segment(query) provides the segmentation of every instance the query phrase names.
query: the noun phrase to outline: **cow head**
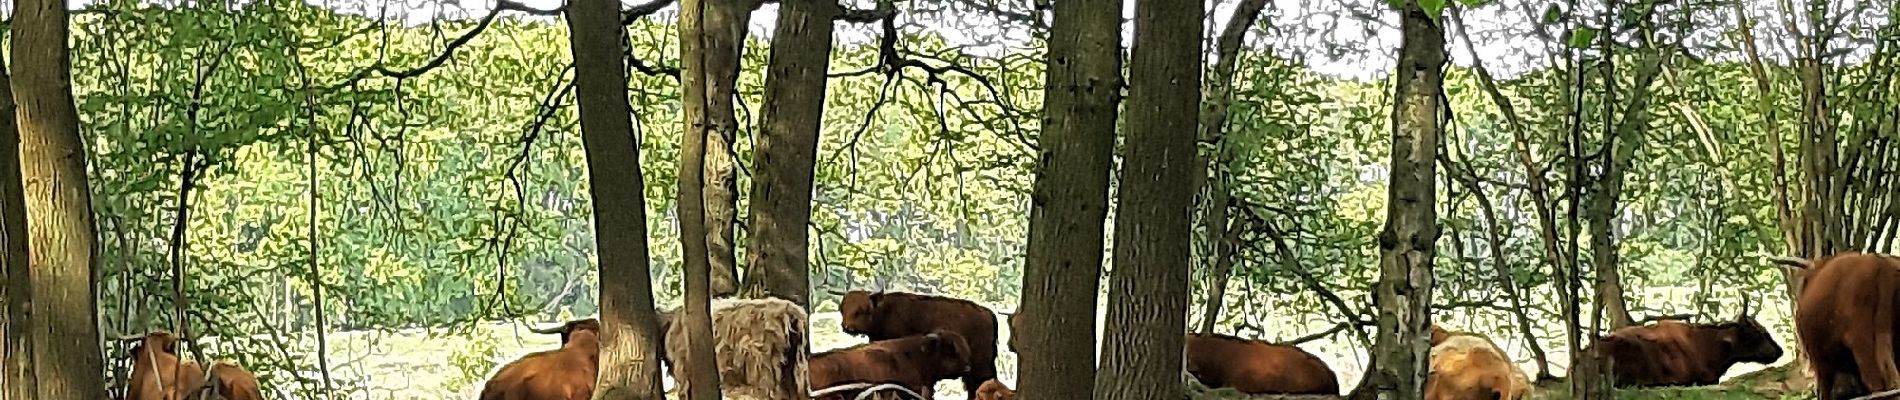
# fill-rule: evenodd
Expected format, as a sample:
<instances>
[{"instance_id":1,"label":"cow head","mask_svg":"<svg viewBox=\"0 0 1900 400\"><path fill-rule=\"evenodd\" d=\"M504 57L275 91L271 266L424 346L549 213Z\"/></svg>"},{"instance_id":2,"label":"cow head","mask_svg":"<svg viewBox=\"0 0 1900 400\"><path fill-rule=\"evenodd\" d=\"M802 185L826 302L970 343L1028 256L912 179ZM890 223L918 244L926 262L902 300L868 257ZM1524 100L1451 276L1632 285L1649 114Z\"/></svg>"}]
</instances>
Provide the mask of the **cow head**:
<instances>
[{"instance_id":1,"label":"cow head","mask_svg":"<svg viewBox=\"0 0 1900 400\"><path fill-rule=\"evenodd\" d=\"M138 335L115 338L124 341L136 340L137 342L129 351L129 357L137 358L139 354L147 349L163 354L177 355L178 338L171 333L163 330L156 330L143 335Z\"/></svg>"},{"instance_id":2,"label":"cow head","mask_svg":"<svg viewBox=\"0 0 1900 400\"><path fill-rule=\"evenodd\" d=\"M1735 321L1716 324L1721 343L1728 352L1731 359L1740 362L1750 362L1766 364L1774 362L1783 355L1783 350L1760 324L1750 316L1744 314L1737 317Z\"/></svg>"},{"instance_id":3,"label":"cow head","mask_svg":"<svg viewBox=\"0 0 1900 400\"><path fill-rule=\"evenodd\" d=\"M841 324L842 329L846 334L861 335L867 335L874 331L877 323L876 316L877 301L882 297L882 293L873 293L865 291L851 291L844 294L840 302Z\"/></svg>"},{"instance_id":4,"label":"cow head","mask_svg":"<svg viewBox=\"0 0 1900 400\"><path fill-rule=\"evenodd\" d=\"M569 321L557 327L549 328L542 328L530 329L535 333L550 334L559 333L561 338L561 342L564 346L579 336L583 336L589 338L597 338L601 328L597 319L591 318Z\"/></svg>"},{"instance_id":5,"label":"cow head","mask_svg":"<svg viewBox=\"0 0 1900 400\"><path fill-rule=\"evenodd\" d=\"M1432 324L1430 332L1430 344L1435 346L1443 342L1453 336L1452 334L1436 324Z\"/></svg>"},{"instance_id":6,"label":"cow head","mask_svg":"<svg viewBox=\"0 0 1900 400\"><path fill-rule=\"evenodd\" d=\"M945 379L959 376L968 372L971 366L971 350L966 339L961 335L951 331L939 329L925 335L921 343L921 353L928 357L937 376Z\"/></svg>"}]
</instances>

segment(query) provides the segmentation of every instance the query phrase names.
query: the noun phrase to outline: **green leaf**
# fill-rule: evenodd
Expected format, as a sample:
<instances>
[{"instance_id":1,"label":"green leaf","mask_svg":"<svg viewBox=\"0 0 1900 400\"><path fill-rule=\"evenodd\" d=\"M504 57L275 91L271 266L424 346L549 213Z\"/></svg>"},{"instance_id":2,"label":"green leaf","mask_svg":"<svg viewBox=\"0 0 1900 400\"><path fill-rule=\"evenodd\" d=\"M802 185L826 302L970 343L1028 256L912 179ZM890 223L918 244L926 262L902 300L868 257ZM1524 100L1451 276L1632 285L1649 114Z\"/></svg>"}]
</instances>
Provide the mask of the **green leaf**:
<instances>
[{"instance_id":1,"label":"green leaf","mask_svg":"<svg viewBox=\"0 0 1900 400\"><path fill-rule=\"evenodd\" d=\"M1489 0L1459 0L1459 2L1467 7L1476 7L1481 6L1489 2Z\"/></svg>"},{"instance_id":2,"label":"green leaf","mask_svg":"<svg viewBox=\"0 0 1900 400\"><path fill-rule=\"evenodd\" d=\"M1549 4L1545 10L1543 16L1543 24L1553 24L1558 22L1562 18L1563 14L1562 9L1556 4Z\"/></svg>"},{"instance_id":3,"label":"green leaf","mask_svg":"<svg viewBox=\"0 0 1900 400\"><path fill-rule=\"evenodd\" d=\"M1420 7L1429 15L1435 19L1439 18L1447 4L1447 0L1417 0Z\"/></svg>"},{"instance_id":4,"label":"green leaf","mask_svg":"<svg viewBox=\"0 0 1900 400\"><path fill-rule=\"evenodd\" d=\"M1572 33L1568 43L1571 48L1587 48L1594 40L1598 30L1587 27L1578 27Z\"/></svg>"}]
</instances>

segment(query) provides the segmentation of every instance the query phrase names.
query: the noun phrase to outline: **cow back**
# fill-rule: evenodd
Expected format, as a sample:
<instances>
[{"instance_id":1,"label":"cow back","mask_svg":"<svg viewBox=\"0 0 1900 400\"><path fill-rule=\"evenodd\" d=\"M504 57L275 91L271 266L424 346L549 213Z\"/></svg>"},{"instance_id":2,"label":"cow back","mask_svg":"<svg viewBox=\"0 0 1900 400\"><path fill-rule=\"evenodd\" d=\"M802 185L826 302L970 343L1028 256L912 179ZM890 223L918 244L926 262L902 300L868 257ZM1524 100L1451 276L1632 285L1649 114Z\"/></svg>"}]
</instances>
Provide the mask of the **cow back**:
<instances>
[{"instance_id":1,"label":"cow back","mask_svg":"<svg viewBox=\"0 0 1900 400\"><path fill-rule=\"evenodd\" d=\"M1453 334L1437 339L1439 343L1431 349L1430 368L1425 399L1430 400L1482 400L1496 398L1506 400L1523 399L1528 393L1530 384L1524 373L1493 343L1481 337Z\"/></svg>"},{"instance_id":2,"label":"cow back","mask_svg":"<svg viewBox=\"0 0 1900 400\"><path fill-rule=\"evenodd\" d=\"M1805 272L1805 283L1796 301L1795 324L1803 351L1809 356L1810 366L1821 388L1834 385L1836 374L1856 374L1866 386L1892 386L1898 377L1884 375L1881 370L1892 371L1900 350L1893 346L1890 338L1900 327L1900 260L1885 255L1845 252L1816 260ZM1858 387L1834 387L1856 392ZM1836 393L1821 393L1825 400ZM1883 346L1879 337L1889 337Z\"/></svg>"},{"instance_id":3,"label":"cow back","mask_svg":"<svg viewBox=\"0 0 1900 400\"><path fill-rule=\"evenodd\" d=\"M1186 339L1185 349L1188 372L1208 387L1229 387L1248 394L1339 394L1338 380L1332 369L1315 355L1293 346L1281 345L1217 334L1190 334Z\"/></svg>"}]
</instances>

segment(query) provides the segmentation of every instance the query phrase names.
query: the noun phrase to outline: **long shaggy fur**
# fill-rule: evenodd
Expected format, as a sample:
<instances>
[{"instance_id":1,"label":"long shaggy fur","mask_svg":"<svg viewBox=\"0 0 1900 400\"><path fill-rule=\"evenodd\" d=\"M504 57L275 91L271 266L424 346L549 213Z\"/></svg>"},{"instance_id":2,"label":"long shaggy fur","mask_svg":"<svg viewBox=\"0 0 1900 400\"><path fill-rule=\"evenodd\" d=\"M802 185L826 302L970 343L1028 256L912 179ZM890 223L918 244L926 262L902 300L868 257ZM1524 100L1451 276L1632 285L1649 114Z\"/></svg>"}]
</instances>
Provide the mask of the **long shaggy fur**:
<instances>
[{"instance_id":1,"label":"long shaggy fur","mask_svg":"<svg viewBox=\"0 0 1900 400\"><path fill-rule=\"evenodd\" d=\"M799 397L807 387L807 347L808 317L804 310L795 304L782 299L715 299L712 303L714 345L721 382L722 397L728 399L784 400ZM691 362L686 345L687 334L685 324L672 324L666 333L665 348L678 389L682 394L691 383L684 378Z\"/></svg>"}]
</instances>

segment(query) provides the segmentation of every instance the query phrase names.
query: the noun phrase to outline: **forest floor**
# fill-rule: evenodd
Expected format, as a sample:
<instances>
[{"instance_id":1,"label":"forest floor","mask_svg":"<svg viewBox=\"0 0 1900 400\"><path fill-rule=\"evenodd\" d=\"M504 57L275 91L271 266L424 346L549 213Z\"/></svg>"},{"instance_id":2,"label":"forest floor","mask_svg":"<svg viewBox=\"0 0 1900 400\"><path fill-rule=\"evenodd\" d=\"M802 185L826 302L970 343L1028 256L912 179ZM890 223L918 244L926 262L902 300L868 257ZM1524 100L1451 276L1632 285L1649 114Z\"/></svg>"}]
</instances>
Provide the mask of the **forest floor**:
<instances>
[{"instance_id":1,"label":"forest floor","mask_svg":"<svg viewBox=\"0 0 1900 400\"><path fill-rule=\"evenodd\" d=\"M339 386L364 388L348 398L393 399L466 399L476 397L484 380L501 365L532 352L557 348L558 336L531 333L524 324L492 323L480 325L470 335L449 335L418 330L389 333L342 332L330 335L333 375ZM1618 398L1655 399L1781 399L1784 393L1805 393L1806 385L1794 389L1769 375L1785 375L1785 369L1755 364L1739 364L1725 378L1749 375L1748 383L1729 382L1729 386L1618 392ZM1298 345L1326 360L1335 369L1342 387L1350 390L1360 379L1365 351L1356 341L1343 334ZM812 314L812 351L822 351L864 343L864 339L842 334L836 311ZM1440 312L1441 323L1458 330L1500 332L1509 327L1509 318L1477 312ZM1783 345L1786 355L1772 366L1786 365L1792 358L1792 344L1784 308L1768 307L1756 316ZM1568 360L1563 353L1559 323L1538 326L1554 374L1561 375ZM1290 337L1298 333L1323 331L1332 325L1329 321L1287 319L1257 322ZM1527 375L1538 372L1521 337L1492 334L1503 350L1519 360ZM1650 288L1642 303L1662 309L1680 309L1684 296L1677 290ZM999 342L999 379L1013 387L1016 375L1015 356ZM938 399L963 399L961 383L947 380L938 384ZM1531 398L1568 399L1563 389L1538 389ZM1008 341L1008 331L1003 331L998 340ZM1267 314L1249 309L1253 315Z\"/></svg>"}]
</instances>

